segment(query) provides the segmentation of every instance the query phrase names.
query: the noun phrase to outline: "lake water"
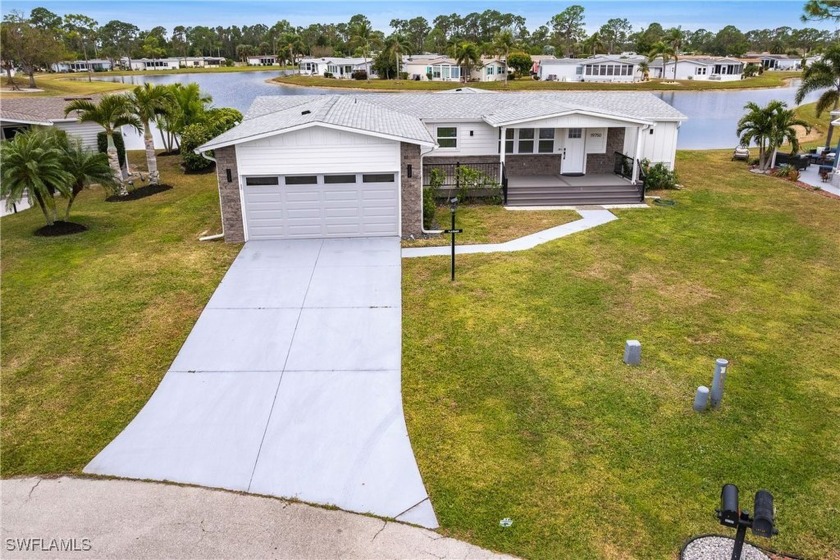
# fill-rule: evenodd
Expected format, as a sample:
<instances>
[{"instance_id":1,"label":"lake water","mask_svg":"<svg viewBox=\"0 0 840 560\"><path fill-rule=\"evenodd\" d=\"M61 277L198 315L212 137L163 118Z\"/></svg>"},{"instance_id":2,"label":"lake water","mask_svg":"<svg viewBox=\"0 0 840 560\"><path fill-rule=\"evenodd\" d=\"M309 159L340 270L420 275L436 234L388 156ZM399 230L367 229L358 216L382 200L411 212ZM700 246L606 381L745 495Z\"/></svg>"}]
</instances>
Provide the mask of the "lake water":
<instances>
[{"instance_id":1,"label":"lake water","mask_svg":"<svg viewBox=\"0 0 840 560\"><path fill-rule=\"evenodd\" d=\"M732 148L739 143L735 133L737 122L743 114L745 103L752 101L762 106L775 99L787 102L790 107L794 107L795 86L778 88L749 90L692 91L678 91L656 92L655 94L687 116L688 120L681 126L678 142L678 149L693 149ZM233 107L245 113L255 97L262 95L345 94L357 94L361 93L343 90L291 87L268 83L270 79L284 73L284 71L263 71L227 73L177 74L144 76L138 75L102 79L130 84L154 83L161 84L197 82L202 90L213 96L213 105L220 107ZM814 102L819 96L819 92L806 96L805 103Z\"/></svg>"}]
</instances>

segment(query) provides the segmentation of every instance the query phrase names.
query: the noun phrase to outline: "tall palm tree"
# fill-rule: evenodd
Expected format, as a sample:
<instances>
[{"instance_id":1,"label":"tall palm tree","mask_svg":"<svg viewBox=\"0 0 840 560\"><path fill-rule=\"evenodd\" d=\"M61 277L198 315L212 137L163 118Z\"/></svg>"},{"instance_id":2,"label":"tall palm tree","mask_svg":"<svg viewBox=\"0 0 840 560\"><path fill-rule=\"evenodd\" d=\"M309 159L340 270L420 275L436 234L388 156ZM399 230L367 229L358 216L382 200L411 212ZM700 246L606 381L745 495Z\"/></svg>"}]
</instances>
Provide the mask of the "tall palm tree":
<instances>
[{"instance_id":1,"label":"tall palm tree","mask_svg":"<svg viewBox=\"0 0 840 560\"><path fill-rule=\"evenodd\" d=\"M103 95L98 103L85 99L75 99L68 104L65 109L65 115L78 110L78 117L83 122L93 122L102 126L105 131L107 139L107 152L109 163L115 178L120 184L120 194L126 194L125 188L122 184L127 178L127 172L120 168L116 147L113 140L114 131L123 126L130 126L141 132L141 124L138 118L132 114L130 101L125 95Z\"/></svg>"},{"instance_id":2,"label":"tall palm tree","mask_svg":"<svg viewBox=\"0 0 840 560\"><path fill-rule=\"evenodd\" d=\"M171 91L164 86L156 86L150 83L145 83L144 85L135 87L129 95L132 113L139 119L142 127L149 180L150 184L157 184L159 180L154 141L150 124L157 116L173 110L174 98Z\"/></svg>"},{"instance_id":3,"label":"tall palm tree","mask_svg":"<svg viewBox=\"0 0 840 560\"><path fill-rule=\"evenodd\" d=\"M802 126L807 130L811 129L807 123L796 118L794 110L788 109L786 103L774 99L763 108L753 102L747 103L744 108L748 112L739 120L736 132L742 145L748 145L755 142L759 149L759 166L760 170L766 170L772 162L774 152L788 140L793 152L797 151L799 147L795 126Z\"/></svg>"},{"instance_id":4,"label":"tall palm tree","mask_svg":"<svg viewBox=\"0 0 840 560\"><path fill-rule=\"evenodd\" d=\"M663 40L665 43L673 49L674 67L674 81L676 81L678 60L684 38L684 34L680 27L668 29Z\"/></svg>"},{"instance_id":5,"label":"tall palm tree","mask_svg":"<svg viewBox=\"0 0 840 560\"><path fill-rule=\"evenodd\" d=\"M379 41L368 21L358 21L350 29L350 42L362 51L365 63L366 75L367 82L370 80L370 73L367 62L372 48L378 47Z\"/></svg>"},{"instance_id":6,"label":"tall palm tree","mask_svg":"<svg viewBox=\"0 0 840 560\"><path fill-rule=\"evenodd\" d=\"M69 218L70 211L75 199L85 187L95 183L108 188L114 186L114 179L106 154L84 149L80 141L69 142L64 149L63 160L65 169L71 176L67 207L65 213L65 221Z\"/></svg>"},{"instance_id":7,"label":"tall palm tree","mask_svg":"<svg viewBox=\"0 0 840 560\"><path fill-rule=\"evenodd\" d=\"M411 54L411 45L407 38L401 34L394 33L385 40L383 46L383 50L392 52L396 63L396 79L399 80L402 56L405 54Z\"/></svg>"},{"instance_id":8,"label":"tall palm tree","mask_svg":"<svg viewBox=\"0 0 840 560\"><path fill-rule=\"evenodd\" d=\"M826 89L817 102L815 110L818 118L826 109L837 110L840 105L840 45L834 45L826 51L821 60L815 62L803 72L801 84L795 96L795 103L800 104L806 95L811 92ZM829 124L828 134L825 147L830 149L833 135L833 125Z\"/></svg>"},{"instance_id":9,"label":"tall palm tree","mask_svg":"<svg viewBox=\"0 0 840 560\"><path fill-rule=\"evenodd\" d=\"M479 63L481 58L479 50L476 44L468 41L463 41L455 44L452 49L452 56L456 59L457 63L461 68L462 74L462 78L464 82L468 81L469 76L473 67Z\"/></svg>"},{"instance_id":10,"label":"tall palm tree","mask_svg":"<svg viewBox=\"0 0 840 560\"><path fill-rule=\"evenodd\" d=\"M505 59L505 85L507 85L509 72L508 71L508 60L511 49L516 46L516 42L512 33L509 29L504 29L495 35L493 42L493 47L497 55L504 55Z\"/></svg>"},{"instance_id":11,"label":"tall palm tree","mask_svg":"<svg viewBox=\"0 0 840 560\"><path fill-rule=\"evenodd\" d=\"M675 59L674 72L674 79L676 82L676 65L677 55L673 46L663 41L659 41L653 45L648 55L648 59L651 61L658 57L662 57L663 61L662 74L662 78L665 79L665 68L667 64L672 57Z\"/></svg>"},{"instance_id":12,"label":"tall palm tree","mask_svg":"<svg viewBox=\"0 0 840 560\"><path fill-rule=\"evenodd\" d=\"M56 131L32 128L15 136L12 140L0 143L0 157L3 163L0 173L0 193L9 205L19 202L25 195L35 201L42 210L47 225L53 225L57 218L54 194L57 192L68 197L70 193L70 184L73 176L66 170L61 143L66 141L66 137L60 139Z\"/></svg>"}]
</instances>

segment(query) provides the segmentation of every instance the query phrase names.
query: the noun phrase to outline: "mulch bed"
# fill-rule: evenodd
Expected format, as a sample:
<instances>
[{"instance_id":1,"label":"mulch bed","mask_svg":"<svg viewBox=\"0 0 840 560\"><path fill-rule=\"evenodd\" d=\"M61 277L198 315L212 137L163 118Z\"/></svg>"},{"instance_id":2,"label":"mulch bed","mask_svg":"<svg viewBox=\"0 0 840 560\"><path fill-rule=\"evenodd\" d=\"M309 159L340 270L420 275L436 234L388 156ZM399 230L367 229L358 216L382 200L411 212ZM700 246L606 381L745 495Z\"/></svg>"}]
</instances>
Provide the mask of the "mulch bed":
<instances>
[{"instance_id":1,"label":"mulch bed","mask_svg":"<svg viewBox=\"0 0 840 560\"><path fill-rule=\"evenodd\" d=\"M172 185L162 184L155 184L142 186L129 191L127 195L113 195L106 198L106 202L121 202L132 201L148 197L158 193L173 189Z\"/></svg>"},{"instance_id":2,"label":"mulch bed","mask_svg":"<svg viewBox=\"0 0 840 560\"><path fill-rule=\"evenodd\" d=\"M34 231L34 236L53 237L76 234L87 231L88 227L77 223L56 220L53 225L46 225Z\"/></svg>"}]
</instances>

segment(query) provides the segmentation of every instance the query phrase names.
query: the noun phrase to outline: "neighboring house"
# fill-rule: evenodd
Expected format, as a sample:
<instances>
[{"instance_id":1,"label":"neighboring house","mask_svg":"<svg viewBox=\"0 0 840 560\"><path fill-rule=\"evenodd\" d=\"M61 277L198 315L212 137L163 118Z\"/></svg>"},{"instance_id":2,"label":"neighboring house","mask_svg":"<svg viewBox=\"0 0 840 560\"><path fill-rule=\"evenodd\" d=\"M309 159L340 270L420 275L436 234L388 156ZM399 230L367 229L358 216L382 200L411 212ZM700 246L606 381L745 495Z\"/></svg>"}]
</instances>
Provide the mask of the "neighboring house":
<instances>
[{"instance_id":1,"label":"neighboring house","mask_svg":"<svg viewBox=\"0 0 840 560\"><path fill-rule=\"evenodd\" d=\"M643 78L638 65L647 58L633 54L626 54L624 55L600 55L582 59L546 59L541 61L537 74L541 80L550 81L601 82L634 82Z\"/></svg>"},{"instance_id":2,"label":"neighboring house","mask_svg":"<svg viewBox=\"0 0 840 560\"><path fill-rule=\"evenodd\" d=\"M531 75L538 75L541 62L545 61L556 60L556 57L553 55L530 55L532 60Z\"/></svg>"},{"instance_id":3,"label":"neighboring house","mask_svg":"<svg viewBox=\"0 0 840 560\"><path fill-rule=\"evenodd\" d=\"M0 129L2 129L2 139L7 140L13 138L15 134L33 126L50 127L55 127L67 132L69 136L80 139L84 147L95 150L97 146L97 134L104 129L95 123L81 123L74 114L65 116L64 110L68 103L77 98L45 97L29 97L5 99L0 100ZM80 98L96 101L98 96Z\"/></svg>"},{"instance_id":4,"label":"neighboring house","mask_svg":"<svg viewBox=\"0 0 840 560\"><path fill-rule=\"evenodd\" d=\"M577 179L598 190L598 185L625 185L638 195L639 163L644 158L673 168L679 124L687 118L655 95L643 92L468 93L462 92L307 96L266 96L255 99L242 123L196 149L200 153L212 152L216 162L225 239L231 242L259 239L418 235L422 233L422 186L428 178L426 168L455 163L480 167L490 178L508 186L510 195L524 188L578 189L570 186ZM612 190L606 189L598 194L599 203L609 203Z\"/></svg>"},{"instance_id":5,"label":"neighboring house","mask_svg":"<svg viewBox=\"0 0 840 560\"><path fill-rule=\"evenodd\" d=\"M326 58L312 58L308 57L300 60L299 65L300 73L305 75L318 76L325 76L326 72L337 78L351 78L354 72L362 70L367 71L368 75L372 75L371 66L373 59L332 57Z\"/></svg>"},{"instance_id":6,"label":"neighboring house","mask_svg":"<svg viewBox=\"0 0 840 560\"><path fill-rule=\"evenodd\" d=\"M112 69L112 64L110 60L104 59L94 59L86 61L82 60L72 61L63 61L55 63L51 65L51 70L55 72L86 72L90 69L93 72L97 72L108 71Z\"/></svg>"},{"instance_id":7,"label":"neighboring house","mask_svg":"<svg viewBox=\"0 0 840 560\"><path fill-rule=\"evenodd\" d=\"M758 58L765 70L792 71L800 70L802 66L802 57L795 57L783 54L755 53L748 53L747 56L753 58Z\"/></svg>"},{"instance_id":8,"label":"neighboring house","mask_svg":"<svg viewBox=\"0 0 840 560\"><path fill-rule=\"evenodd\" d=\"M182 59L171 57L169 58L150 59L144 58L138 58L134 59L122 58L120 64L125 68L135 71L162 70L176 70L180 68Z\"/></svg>"},{"instance_id":9,"label":"neighboring house","mask_svg":"<svg viewBox=\"0 0 840 560\"><path fill-rule=\"evenodd\" d=\"M431 55L415 55L403 57L401 70L409 75L409 79L423 81L461 81L461 68L455 59L441 55L433 54Z\"/></svg>"},{"instance_id":10,"label":"neighboring house","mask_svg":"<svg viewBox=\"0 0 840 560\"><path fill-rule=\"evenodd\" d=\"M248 56L246 60L248 66L272 66L280 64L277 57L273 55L260 55L258 56Z\"/></svg>"},{"instance_id":11,"label":"neighboring house","mask_svg":"<svg viewBox=\"0 0 840 560\"><path fill-rule=\"evenodd\" d=\"M483 57L478 65L472 69L470 77L471 81L501 81L505 80L507 69L506 62L495 58Z\"/></svg>"},{"instance_id":12,"label":"neighboring house","mask_svg":"<svg viewBox=\"0 0 840 560\"><path fill-rule=\"evenodd\" d=\"M224 65L225 61L225 57L216 57L208 56L206 57L182 57L178 58L179 68L219 67Z\"/></svg>"},{"instance_id":13,"label":"neighboring house","mask_svg":"<svg viewBox=\"0 0 840 560\"><path fill-rule=\"evenodd\" d=\"M663 66L663 60L660 56L649 63L652 78L674 79L674 68L676 64L676 80L712 80L729 81L742 80L745 64L741 59L726 57L695 56L680 56L676 62L672 58Z\"/></svg>"}]
</instances>

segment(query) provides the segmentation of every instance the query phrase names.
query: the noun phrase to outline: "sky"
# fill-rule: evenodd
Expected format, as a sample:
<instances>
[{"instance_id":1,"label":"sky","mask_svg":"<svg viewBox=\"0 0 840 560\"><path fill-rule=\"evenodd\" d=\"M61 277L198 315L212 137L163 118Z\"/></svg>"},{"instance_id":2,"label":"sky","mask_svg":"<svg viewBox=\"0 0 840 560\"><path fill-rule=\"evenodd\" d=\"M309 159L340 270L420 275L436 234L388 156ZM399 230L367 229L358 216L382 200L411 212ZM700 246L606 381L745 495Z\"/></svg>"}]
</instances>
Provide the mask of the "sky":
<instances>
[{"instance_id":1,"label":"sky","mask_svg":"<svg viewBox=\"0 0 840 560\"><path fill-rule=\"evenodd\" d=\"M430 21L436 16L455 12L461 15L493 9L525 16L529 30L543 25L555 14L572 4L584 5L587 32L595 31L611 17L626 17L636 30L656 21L666 28L680 26L684 29L694 30L703 28L714 32L731 23L743 31L784 26L836 30L838 24L818 21L804 24L799 19L805 1L767 0L715 1L702 0L582 1L561 2L540 0L472 1L420 0L409 1L377 0L344 1L310 0L303 2L227 0L173 0L169 1L109 0L76 1L70 0L2 0L2 13L18 10L27 15L32 8L42 6L58 14L77 13L88 15L102 24L114 19L130 22L145 30L160 25L170 31L175 25L238 26L262 23L270 26L284 18L297 27L312 23L345 23L353 14L362 13L368 16L375 28L388 32L390 20L424 16Z\"/></svg>"}]
</instances>

